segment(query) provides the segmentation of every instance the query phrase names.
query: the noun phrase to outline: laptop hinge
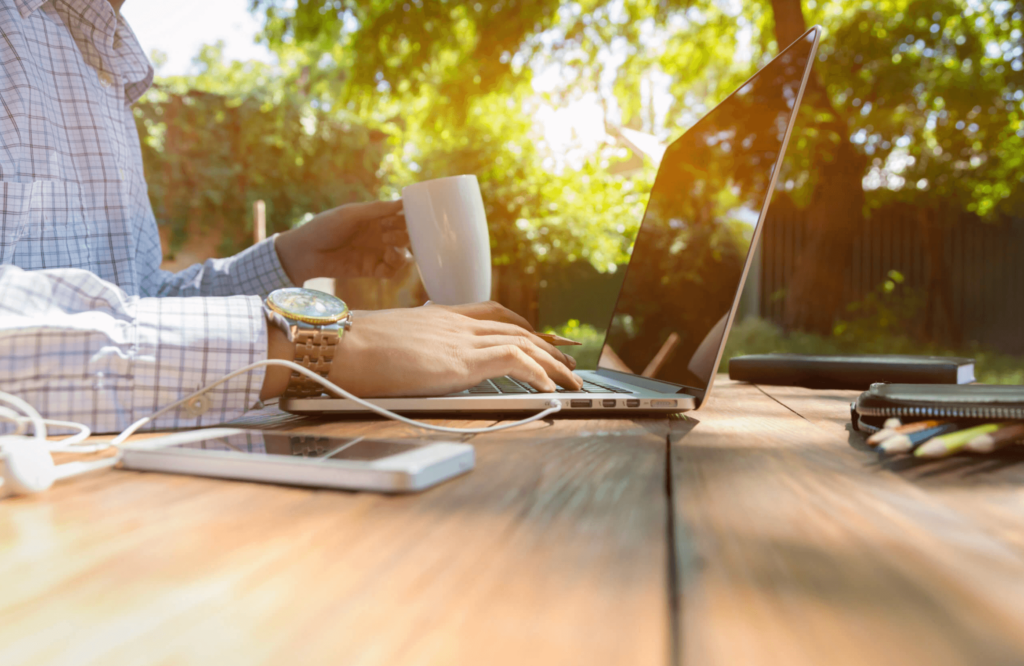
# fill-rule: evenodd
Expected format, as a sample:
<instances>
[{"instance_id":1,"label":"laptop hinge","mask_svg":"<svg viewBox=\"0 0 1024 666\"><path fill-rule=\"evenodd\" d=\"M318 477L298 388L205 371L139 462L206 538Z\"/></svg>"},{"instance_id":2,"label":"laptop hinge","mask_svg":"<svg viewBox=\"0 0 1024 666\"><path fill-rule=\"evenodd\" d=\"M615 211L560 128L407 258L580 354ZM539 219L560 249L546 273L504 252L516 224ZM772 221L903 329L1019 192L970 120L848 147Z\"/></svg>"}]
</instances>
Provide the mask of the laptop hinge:
<instances>
[{"instance_id":1,"label":"laptop hinge","mask_svg":"<svg viewBox=\"0 0 1024 666\"><path fill-rule=\"evenodd\" d=\"M637 375L611 370L604 368L597 368L596 373L602 376L617 380L631 385L646 389L668 394L684 393L699 398L703 396L704 390L683 386L650 378L642 377Z\"/></svg>"}]
</instances>

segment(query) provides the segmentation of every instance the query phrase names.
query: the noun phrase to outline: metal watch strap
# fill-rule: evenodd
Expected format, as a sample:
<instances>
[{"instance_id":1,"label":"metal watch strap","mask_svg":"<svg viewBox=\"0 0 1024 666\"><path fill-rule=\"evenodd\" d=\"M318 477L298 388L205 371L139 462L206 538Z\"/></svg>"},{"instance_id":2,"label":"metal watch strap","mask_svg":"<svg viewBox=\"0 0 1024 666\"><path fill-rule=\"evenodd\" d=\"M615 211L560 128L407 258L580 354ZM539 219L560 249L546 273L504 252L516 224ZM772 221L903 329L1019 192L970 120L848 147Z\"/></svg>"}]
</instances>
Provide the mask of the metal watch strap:
<instances>
[{"instance_id":1,"label":"metal watch strap","mask_svg":"<svg viewBox=\"0 0 1024 666\"><path fill-rule=\"evenodd\" d=\"M338 326L323 328L316 326L308 328L293 328L295 351L295 362L327 379L336 351L339 340ZM308 377L292 370L284 398L305 398L318 396L325 392L324 387Z\"/></svg>"}]
</instances>

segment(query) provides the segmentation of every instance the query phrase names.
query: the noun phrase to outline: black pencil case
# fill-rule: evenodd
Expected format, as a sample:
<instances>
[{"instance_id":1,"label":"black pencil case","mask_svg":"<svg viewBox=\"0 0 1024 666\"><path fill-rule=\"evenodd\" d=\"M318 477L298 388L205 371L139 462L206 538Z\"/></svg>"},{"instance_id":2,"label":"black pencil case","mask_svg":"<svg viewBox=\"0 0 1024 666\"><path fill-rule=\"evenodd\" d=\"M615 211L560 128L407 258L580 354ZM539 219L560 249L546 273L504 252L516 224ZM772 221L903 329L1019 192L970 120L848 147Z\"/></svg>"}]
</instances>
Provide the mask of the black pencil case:
<instances>
[{"instance_id":1,"label":"black pencil case","mask_svg":"<svg viewBox=\"0 0 1024 666\"><path fill-rule=\"evenodd\" d=\"M969 422L984 422L1014 420L1024 420L1024 386L1014 385L980 385L887 384L875 383L858 397L857 401L851 404L851 419L854 430L873 432L879 430L886 419L895 417L904 422L931 419L948 419Z\"/></svg>"}]
</instances>

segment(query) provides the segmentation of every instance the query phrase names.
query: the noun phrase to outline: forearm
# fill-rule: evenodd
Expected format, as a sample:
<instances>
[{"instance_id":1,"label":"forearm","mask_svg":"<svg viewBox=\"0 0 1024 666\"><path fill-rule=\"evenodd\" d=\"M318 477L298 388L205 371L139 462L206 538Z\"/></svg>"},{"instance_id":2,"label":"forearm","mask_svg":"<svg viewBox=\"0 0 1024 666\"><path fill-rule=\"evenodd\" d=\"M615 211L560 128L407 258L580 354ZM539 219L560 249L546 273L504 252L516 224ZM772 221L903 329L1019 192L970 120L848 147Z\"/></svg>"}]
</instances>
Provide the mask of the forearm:
<instances>
[{"instance_id":1,"label":"forearm","mask_svg":"<svg viewBox=\"0 0 1024 666\"><path fill-rule=\"evenodd\" d=\"M158 269L161 258L158 246L143 262L152 266L152 272L142 280L142 294L148 296L171 296L182 297L205 296L254 295L263 297L275 289L293 286L281 263L276 247L278 236L274 236L231 257L210 259L200 264L195 264L177 273Z\"/></svg>"},{"instance_id":2,"label":"forearm","mask_svg":"<svg viewBox=\"0 0 1024 666\"><path fill-rule=\"evenodd\" d=\"M86 271L72 269L28 272L12 267L0 267L0 387L29 401L48 418L81 422L98 432L115 432L230 372L267 357L267 329L260 300L255 297L137 299ZM158 419L153 428L210 426L238 417L256 403L265 378L263 367L229 381L206 395L201 410L181 408Z\"/></svg>"}]
</instances>

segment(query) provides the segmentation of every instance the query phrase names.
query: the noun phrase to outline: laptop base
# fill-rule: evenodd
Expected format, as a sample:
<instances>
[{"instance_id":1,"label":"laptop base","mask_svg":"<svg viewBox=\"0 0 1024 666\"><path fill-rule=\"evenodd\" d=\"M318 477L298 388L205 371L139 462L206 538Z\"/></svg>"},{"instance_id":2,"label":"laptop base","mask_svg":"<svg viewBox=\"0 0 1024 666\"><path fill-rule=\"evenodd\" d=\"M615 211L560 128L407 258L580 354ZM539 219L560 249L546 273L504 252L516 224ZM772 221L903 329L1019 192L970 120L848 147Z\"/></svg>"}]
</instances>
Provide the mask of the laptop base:
<instances>
[{"instance_id":1,"label":"laptop base","mask_svg":"<svg viewBox=\"0 0 1024 666\"><path fill-rule=\"evenodd\" d=\"M619 416L647 413L665 414L693 410L696 406L695 398L685 394L669 394L610 382L607 377L597 375L594 371L580 371L576 373L587 382L607 389L599 392L570 392L544 393L540 392L492 393L475 392L471 389L457 394L433 397L408 397L371 399L373 403L387 410L405 414L464 414L468 413L517 414L542 411L549 408L551 400L561 400L564 412L596 413ZM284 411L299 415L316 415L372 413L361 405L349 400L327 396L311 398L290 398L280 400L279 407ZM490 383L519 382L505 378L498 378Z\"/></svg>"}]
</instances>

